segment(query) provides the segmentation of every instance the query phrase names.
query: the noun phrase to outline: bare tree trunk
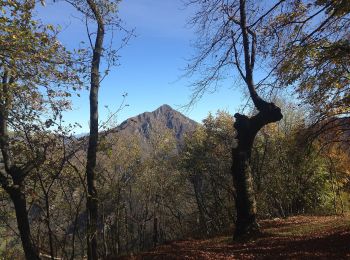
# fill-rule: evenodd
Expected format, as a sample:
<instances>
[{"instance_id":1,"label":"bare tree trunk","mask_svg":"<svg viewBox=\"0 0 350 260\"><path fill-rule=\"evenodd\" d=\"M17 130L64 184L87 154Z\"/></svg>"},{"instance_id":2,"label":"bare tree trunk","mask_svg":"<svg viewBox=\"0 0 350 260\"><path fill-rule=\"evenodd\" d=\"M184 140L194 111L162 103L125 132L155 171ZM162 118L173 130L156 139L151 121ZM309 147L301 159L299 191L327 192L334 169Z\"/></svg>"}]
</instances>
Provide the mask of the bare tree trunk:
<instances>
[{"instance_id":1,"label":"bare tree trunk","mask_svg":"<svg viewBox=\"0 0 350 260\"><path fill-rule=\"evenodd\" d=\"M6 70L2 76L0 95L0 148L3 160L4 169L0 169L0 183L2 187L10 196L15 208L17 224L21 239L23 248L26 258L32 260L39 259L37 251L31 240L31 233L26 205L26 198L24 191L23 183L26 173L14 165L11 158L8 134L8 109L11 104L11 99L9 95L9 85L13 83L14 79L8 76L8 72ZM13 184L10 184L10 177L12 180Z\"/></svg>"},{"instance_id":2,"label":"bare tree trunk","mask_svg":"<svg viewBox=\"0 0 350 260\"><path fill-rule=\"evenodd\" d=\"M25 195L22 190L21 186L17 185L15 187L11 187L7 189L15 208L17 223L18 228L21 238L22 244L26 259L31 260L40 259L38 255L37 251L32 242L31 238L31 234L29 222L28 217L28 213L26 209L26 199Z\"/></svg>"},{"instance_id":3,"label":"bare tree trunk","mask_svg":"<svg viewBox=\"0 0 350 260\"><path fill-rule=\"evenodd\" d=\"M250 118L239 113L235 114L236 122L233 124L237 132L237 147L233 148L232 153L232 173L237 196L236 199L237 218L234 238L248 237L253 234L259 232L259 227L256 221L256 204L250 162L253 143L256 135L261 128L269 123L276 122L282 119L281 110L273 103L268 103L261 98L256 91L253 78L253 74L255 62L256 50L256 34L247 26L246 9L246 0L239 0L240 21L237 21L241 29L243 46L245 74L237 64L238 68L246 84L255 107L259 111L258 114Z\"/></svg>"},{"instance_id":4,"label":"bare tree trunk","mask_svg":"<svg viewBox=\"0 0 350 260\"><path fill-rule=\"evenodd\" d=\"M158 229L158 218L155 216L153 219L153 245L155 248L158 244L158 236L159 238ZM153 213L156 214L156 212Z\"/></svg>"},{"instance_id":5,"label":"bare tree trunk","mask_svg":"<svg viewBox=\"0 0 350 260\"><path fill-rule=\"evenodd\" d=\"M98 198L96 186L95 172L96 170L96 162L98 139L98 84L97 86L92 83L90 94L90 128L89 143L87 157L86 173L87 179L87 188L88 192L87 197L87 209L88 213L87 230L88 259L98 259L97 250L97 233L98 211Z\"/></svg>"},{"instance_id":6,"label":"bare tree trunk","mask_svg":"<svg viewBox=\"0 0 350 260\"><path fill-rule=\"evenodd\" d=\"M109 253L108 251L107 236L107 231L105 215L105 210L103 202L102 204L102 224L103 240L103 245L104 253L104 257L107 257Z\"/></svg>"},{"instance_id":7,"label":"bare tree trunk","mask_svg":"<svg viewBox=\"0 0 350 260\"><path fill-rule=\"evenodd\" d=\"M104 34L104 22L101 13L98 9L97 4L92 0L87 0L89 7L93 13L97 22L97 33L93 50L93 58L91 64L91 75L90 98L90 129L89 142L87 156L86 174L87 178L87 209L88 213L87 230L87 236L88 258L90 260L98 260L97 245L97 240L98 206L98 197L96 185L96 163L98 140L98 94L100 83L100 77L99 70L102 53Z\"/></svg>"},{"instance_id":8,"label":"bare tree trunk","mask_svg":"<svg viewBox=\"0 0 350 260\"><path fill-rule=\"evenodd\" d=\"M50 209L49 200L49 194L45 192L45 196L46 212L46 223L48 231L49 239L50 255L52 260L56 259L55 258L54 248L53 243L53 233L51 227Z\"/></svg>"},{"instance_id":9,"label":"bare tree trunk","mask_svg":"<svg viewBox=\"0 0 350 260\"><path fill-rule=\"evenodd\" d=\"M196 201L199 213L199 222L200 228L204 228L205 230L206 235L207 233L208 235L209 231L206 220L205 208L201 194L201 178L199 174L198 173L194 173L190 180L193 186Z\"/></svg>"},{"instance_id":10,"label":"bare tree trunk","mask_svg":"<svg viewBox=\"0 0 350 260\"><path fill-rule=\"evenodd\" d=\"M250 118L240 114L235 114L236 121L234 125L237 132L237 137L238 145L232 151L232 172L236 194L236 200L237 218L234 238L238 238L251 235L260 231L256 219L256 204L250 163L252 147L256 135L261 128L269 123L278 121L283 118L280 109L272 103L268 103L262 100L261 99L259 106L264 108L256 115Z\"/></svg>"}]
</instances>

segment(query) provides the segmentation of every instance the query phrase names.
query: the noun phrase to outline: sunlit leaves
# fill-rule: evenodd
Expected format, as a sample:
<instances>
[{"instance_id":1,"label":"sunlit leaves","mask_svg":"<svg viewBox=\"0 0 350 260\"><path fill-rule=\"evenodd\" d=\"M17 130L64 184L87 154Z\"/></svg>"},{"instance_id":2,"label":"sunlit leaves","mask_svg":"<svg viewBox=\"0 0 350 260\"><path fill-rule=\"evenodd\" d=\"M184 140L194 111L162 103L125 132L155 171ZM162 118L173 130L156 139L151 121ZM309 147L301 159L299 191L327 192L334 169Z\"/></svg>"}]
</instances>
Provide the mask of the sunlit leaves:
<instances>
[{"instance_id":1,"label":"sunlit leaves","mask_svg":"<svg viewBox=\"0 0 350 260\"><path fill-rule=\"evenodd\" d=\"M69 109L71 92L80 88L80 82L74 61L72 56L57 39L58 30L51 25L45 25L34 19L32 14L35 7L35 1L25 0L13 0L9 1L0 1L0 7L2 14L0 18L0 75L1 79L0 90L1 119L6 125L2 130L2 135L7 135L5 128L11 133L7 139L8 144L2 143L1 149L12 157L11 160L14 165L20 165L33 164L38 161L42 161L49 138L53 133L60 134L66 133L67 128L63 126L62 111Z\"/></svg>"},{"instance_id":2,"label":"sunlit leaves","mask_svg":"<svg viewBox=\"0 0 350 260\"><path fill-rule=\"evenodd\" d=\"M309 3L309 8L306 12L302 7L302 16L293 18L286 24L280 26L285 28L280 30L280 40L276 45L276 50L273 54L276 64L277 70L276 76L282 85L287 86L291 86L295 89L302 101L313 110L315 118L325 118L333 116L343 116L349 114L350 96L350 40L350 23L349 16L350 10L348 1L324 1L320 0ZM290 12L299 12L299 7L295 7L297 8ZM297 29L297 34L294 33L293 29ZM308 1L300 1L305 3Z\"/></svg>"},{"instance_id":3,"label":"sunlit leaves","mask_svg":"<svg viewBox=\"0 0 350 260\"><path fill-rule=\"evenodd\" d=\"M56 37L57 33L56 29L51 25L43 25L32 19L32 11L34 7L34 2L30 1L12 1L8 3L2 2L1 8L12 14L8 16L2 16L0 22L1 28L0 41L1 47L0 56L2 69L10 69L12 74L15 75L18 80L46 86L59 81L64 82L69 82L73 84L78 82L72 66L72 59L70 55L58 41Z\"/></svg>"},{"instance_id":4,"label":"sunlit leaves","mask_svg":"<svg viewBox=\"0 0 350 260\"><path fill-rule=\"evenodd\" d=\"M57 116L60 111L70 108L68 99L73 86L75 90L80 87L80 81L78 77L77 65L73 63L73 58L69 52L60 44L56 37L58 31L51 25L44 25L33 19L32 14L35 5L35 1L17 0L1 1L0 8L4 14L0 18L0 72L4 75L6 73L13 83L8 82L9 88L6 95L11 102L6 102L10 113L10 119L13 123L12 127L15 127L15 120L19 124L36 120L40 120L41 113L46 113L51 110ZM33 118L30 117L31 111L38 111ZM28 116L23 118L19 118L20 114Z\"/></svg>"}]
</instances>

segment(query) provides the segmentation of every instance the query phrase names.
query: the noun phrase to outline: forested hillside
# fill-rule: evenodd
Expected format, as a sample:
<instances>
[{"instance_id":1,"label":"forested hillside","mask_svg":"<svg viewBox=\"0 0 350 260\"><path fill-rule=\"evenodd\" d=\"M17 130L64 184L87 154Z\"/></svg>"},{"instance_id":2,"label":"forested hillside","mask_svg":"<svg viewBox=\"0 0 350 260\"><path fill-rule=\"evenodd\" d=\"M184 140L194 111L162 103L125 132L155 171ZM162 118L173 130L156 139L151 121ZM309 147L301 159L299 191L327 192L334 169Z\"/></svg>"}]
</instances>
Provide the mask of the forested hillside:
<instances>
[{"instance_id":1,"label":"forested hillside","mask_svg":"<svg viewBox=\"0 0 350 260\"><path fill-rule=\"evenodd\" d=\"M350 167L350 3L346 0L290 0L268 1L232 0L163 0L148 1L90 0L39 1L29 0L0 0L0 259L185 259L326 258L349 259ZM140 33L127 22L140 21ZM175 48L164 57L160 54L170 46ZM116 88L123 93L121 100L115 98ZM124 93L129 88L132 95Z\"/></svg>"}]
</instances>

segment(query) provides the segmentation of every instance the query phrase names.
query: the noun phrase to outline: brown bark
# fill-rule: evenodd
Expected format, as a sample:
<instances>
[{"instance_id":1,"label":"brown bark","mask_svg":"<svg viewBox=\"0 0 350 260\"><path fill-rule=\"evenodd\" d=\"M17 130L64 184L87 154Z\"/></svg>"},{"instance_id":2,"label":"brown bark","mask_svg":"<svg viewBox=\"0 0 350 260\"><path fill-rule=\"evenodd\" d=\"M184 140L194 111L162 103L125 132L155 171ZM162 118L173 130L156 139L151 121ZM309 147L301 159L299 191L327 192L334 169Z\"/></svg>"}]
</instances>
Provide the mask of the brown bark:
<instances>
[{"instance_id":1,"label":"brown bark","mask_svg":"<svg viewBox=\"0 0 350 260\"><path fill-rule=\"evenodd\" d=\"M256 91L253 78L253 74L255 62L256 50L256 36L253 30L247 26L246 7L246 0L239 0L240 20L236 22L240 25L242 36L245 71L244 75L239 66L238 68L245 82L254 105L258 111L258 114L250 118L244 115L239 114L235 114L236 122L233 124L237 132L237 147L232 149L232 173L237 196L235 197L237 216L234 238L248 237L259 232L259 227L256 220L256 204L255 197L252 174L250 165L251 153L254 140L256 135L261 128L269 123L276 122L282 119L281 110L273 103L268 103L261 98Z\"/></svg>"},{"instance_id":2,"label":"brown bark","mask_svg":"<svg viewBox=\"0 0 350 260\"><path fill-rule=\"evenodd\" d=\"M272 103L265 102L261 104L264 109L256 115L250 118L240 114L235 114L236 122L233 124L237 132L237 139L238 143L236 147L232 149L232 156L233 160L232 165L232 173L237 196L236 199L237 218L234 238L248 237L259 232L259 227L256 221L256 204L250 163L252 146L256 135L262 127L272 122L276 122L282 119L281 109L279 108Z\"/></svg>"},{"instance_id":3,"label":"brown bark","mask_svg":"<svg viewBox=\"0 0 350 260\"><path fill-rule=\"evenodd\" d=\"M203 199L201 195L201 179L200 174L196 173L194 173L191 179L191 183L193 184L194 194L195 192L195 197L199 213L199 225L201 229L204 229L205 233L208 233L209 231L207 224L206 217L207 213L204 206Z\"/></svg>"},{"instance_id":4,"label":"brown bark","mask_svg":"<svg viewBox=\"0 0 350 260\"><path fill-rule=\"evenodd\" d=\"M100 79L99 70L102 53L104 34L104 23L100 12L96 4L93 0L87 0L87 4L93 13L97 22L97 33L93 50L93 58L91 64L91 75L90 98L90 130L86 169L87 181L87 209L88 213L87 230L87 234L88 260L98 260L97 245L97 239L98 207L98 197L96 185L96 163L98 140L98 94L100 83Z\"/></svg>"},{"instance_id":5,"label":"brown bark","mask_svg":"<svg viewBox=\"0 0 350 260\"><path fill-rule=\"evenodd\" d=\"M159 238L158 229L158 218L155 216L153 219L153 245L155 248L158 244L158 236Z\"/></svg>"},{"instance_id":6,"label":"brown bark","mask_svg":"<svg viewBox=\"0 0 350 260\"><path fill-rule=\"evenodd\" d=\"M50 252L51 259L54 260L55 258L54 248L53 241L53 233L51 227L50 207L49 202L49 194L45 192L46 216L46 223L48 231L48 236Z\"/></svg>"},{"instance_id":7,"label":"brown bark","mask_svg":"<svg viewBox=\"0 0 350 260\"><path fill-rule=\"evenodd\" d=\"M14 205L16 214L17 224L21 239L22 244L26 259L31 260L40 259L38 255L37 251L32 242L31 238L31 234L29 222L28 217L28 213L26 209L26 198L23 189L22 185L15 185L7 189L7 190Z\"/></svg>"},{"instance_id":8,"label":"brown bark","mask_svg":"<svg viewBox=\"0 0 350 260\"><path fill-rule=\"evenodd\" d=\"M31 233L26 205L26 197L24 191L24 184L23 186L24 179L29 170L25 171L13 165L10 150L8 134L8 109L9 109L11 100L9 96L9 85L14 82L14 78L9 76L6 70L2 76L0 95L0 148L4 166L4 169L0 169L0 183L2 187L9 195L14 205L15 209L17 224L21 239L22 245L26 258L31 260L40 259L37 251L31 240Z\"/></svg>"}]
</instances>

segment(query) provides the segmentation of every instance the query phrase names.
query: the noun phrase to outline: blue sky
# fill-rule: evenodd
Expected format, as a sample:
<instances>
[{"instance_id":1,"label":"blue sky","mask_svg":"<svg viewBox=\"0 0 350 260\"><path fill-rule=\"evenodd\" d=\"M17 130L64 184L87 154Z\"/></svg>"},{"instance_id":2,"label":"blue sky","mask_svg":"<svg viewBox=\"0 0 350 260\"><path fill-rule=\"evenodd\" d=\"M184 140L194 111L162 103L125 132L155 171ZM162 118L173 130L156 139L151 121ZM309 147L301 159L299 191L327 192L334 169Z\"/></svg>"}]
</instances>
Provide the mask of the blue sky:
<instances>
[{"instance_id":1,"label":"blue sky","mask_svg":"<svg viewBox=\"0 0 350 260\"><path fill-rule=\"evenodd\" d=\"M127 28L135 28L136 37L132 38L129 44L120 53L121 57L120 62L121 66L113 68L108 76L102 83L99 100L101 121L107 117L106 105L112 110L116 109L121 102L123 93L128 93L126 101L129 105L118 114L118 122L120 123L127 118L146 111L152 111L163 104L168 104L174 108L178 109L189 102L191 91L189 87L190 79L178 80L187 64L186 60L195 52L190 43L195 40L195 33L186 24L193 10L184 8L182 0L124 0L120 6L120 14ZM62 1L48 4L44 7L38 7L37 15L43 22L62 26L62 31L59 36L60 41L69 48L76 48L79 42L86 40L85 27L72 7ZM232 83L223 81L221 89L212 94L208 93L188 111L179 110L189 117L199 122L206 117L210 111L214 113L219 109L226 110L234 114L245 101L239 88L234 88ZM76 97L73 100L73 110L65 114L66 122L78 122L84 127L76 132L87 132L89 115L88 92L82 92L80 98Z\"/></svg>"}]
</instances>

